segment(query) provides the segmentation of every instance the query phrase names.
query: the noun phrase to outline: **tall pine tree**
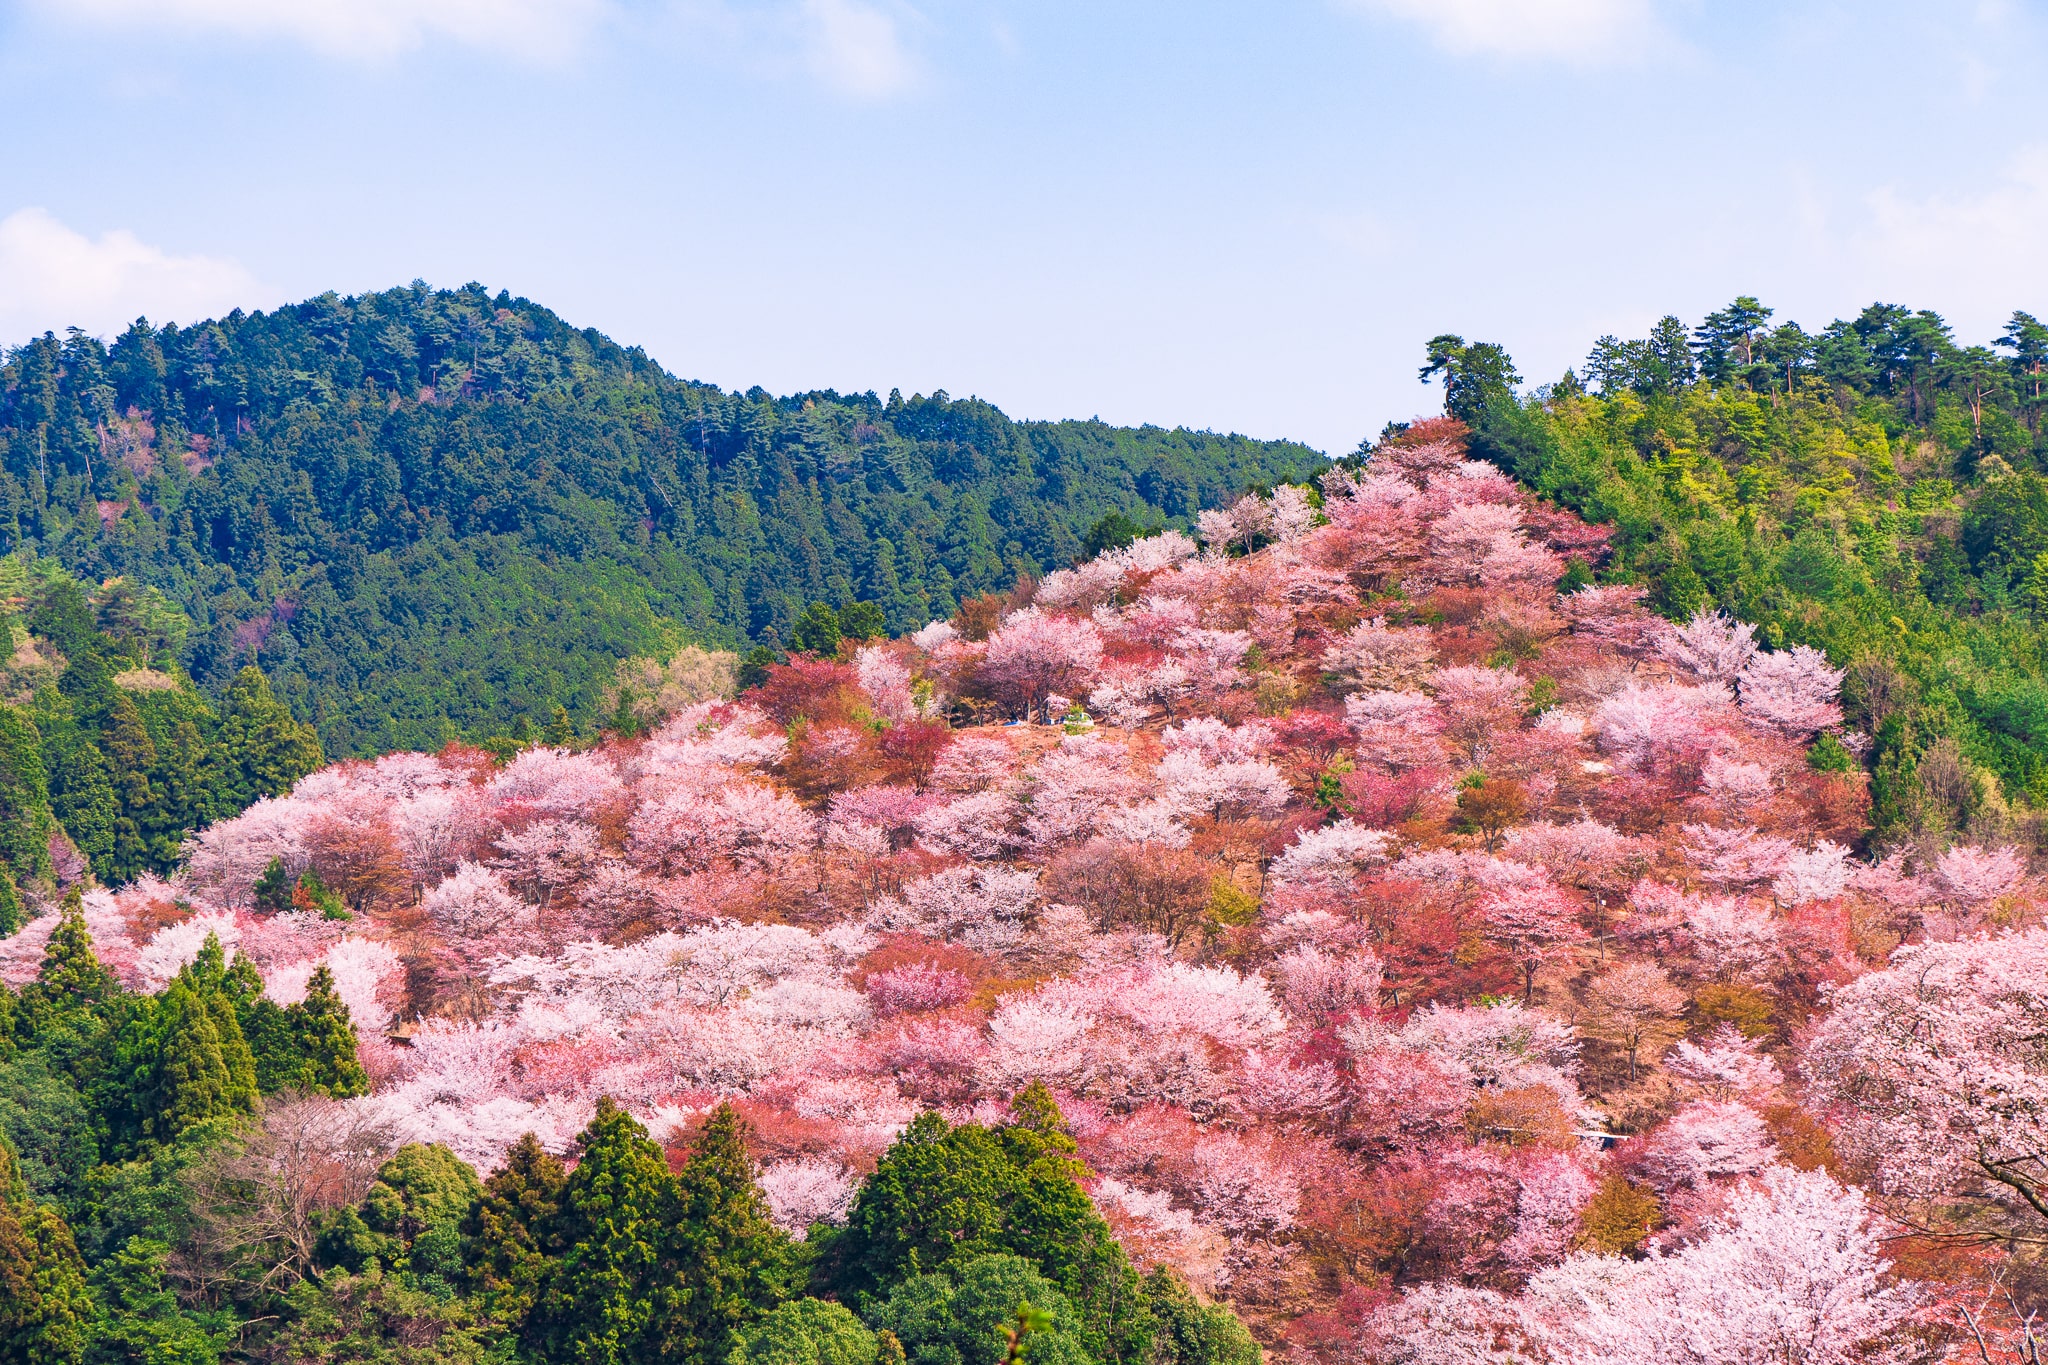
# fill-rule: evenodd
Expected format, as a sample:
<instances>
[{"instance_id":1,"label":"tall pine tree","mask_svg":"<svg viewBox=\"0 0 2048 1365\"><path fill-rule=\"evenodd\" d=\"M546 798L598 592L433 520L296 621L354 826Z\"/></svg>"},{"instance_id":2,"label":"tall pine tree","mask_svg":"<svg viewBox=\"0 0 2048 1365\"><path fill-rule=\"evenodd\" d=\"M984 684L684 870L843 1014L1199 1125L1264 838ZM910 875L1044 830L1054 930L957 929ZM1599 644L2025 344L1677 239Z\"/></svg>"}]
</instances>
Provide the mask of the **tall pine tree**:
<instances>
[{"instance_id":1,"label":"tall pine tree","mask_svg":"<svg viewBox=\"0 0 2048 1365\"><path fill-rule=\"evenodd\" d=\"M113 826L112 848L102 875L110 882L128 881L150 864L152 836L161 820L157 795L148 776L158 761L157 749L133 700L125 693L117 693L110 710L105 736L105 753L110 769L110 779L117 805Z\"/></svg>"},{"instance_id":2,"label":"tall pine tree","mask_svg":"<svg viewBox=\"0 0 2048 1365\"><path fill-rule=\"evenodd\" d=\"M358 1058L358 1041L346 1003L338 997L330 969L323 964L313 970L304 1000L283 1008L259 995L239 1004L239 1018L253 1055L258 1088L265 1094L297 1090L344 1098L366 1094L369 1080Z\"/></svg>"},{"instance_id":3,"label":"tall pine tree","mask_svg":"<svg viewBox=\"0 0 2048 1365\"><path fill-rule=\"evenodd\" d=\"M51 794L54 811L75 845L97 872L104 874L114 854L120 808L109 765L101 749L90 741L79 744L64 758Z\"/></svg>"},{"instance_id":4,"label":"tall pine tree","mask_svg":"<svg viewBox=\"0 0 2048 1365\"><path fill-rule=\"evenodd\" d=\"M708 1120L676 1182L676 1200L665 1257L663 1295L658 1309L661 1326L661 1359L668 1365L722 1365L733 1347L736 1332L786 1296L792 1261L789 1239L771 1221L746 1147L747 1127L730 1104L721 1104Z\"/></svg>"},{"instance_id":5,"label":"tall pine tree","mask_svg":"<svg viewBox=\"0 0 2048 1365\"><path fill-rule=\"evenodd\" d=\"M674 1185L662 1151L640 1125L606 1096L582 1136L582 1158L565 1183L557 1211L544 1227L543 1236L562 1248L541 1288L521 1336L526 1349L554 1365L642 1365L655 1359L659 1336L655 1320L667 1218L673 1205Z\"/></svg>"},{"instance_id":6,"label":"tall pine tree","mask_svg":"<svg viewBox=\"0 0 2048 1365\"><path fill-rule=\"evenodd\" d=\"M12 1148L0 1141L0 1249L0 1360L15 1365L76 1365L83 1359L94 1305L72 1231L57 1210L29 1199Z\"/></svg>"},{"instance_id":7,"label":"tall pine tree","mask_svg":"<svg viewBox=\"0 0 2048 1365\"><path fill-rule=\"evenodd\" d=\"M312 726L295 721L283 703L276 698L261 670L249 665L240 671L224 697L215 742L217 799L236 811L262 797L280 794L323 762L319 740Z\"/></svg>"},{"instance_id":8,"label":"tall pine tree","mask_svg":"<svg viewBox=\"0 0 2048 1365\"><path fill-rule=\"evenodd\" d=\"M37 980L23 988L19 1028L30 1038L66 1025L75 1028L83 1019L99 1017L119 993L118 983L96 957L82 911L83 884L74 884L63 900L58 922L46 944Z\"/></svg>"},{"instance_id":9,"label":"tall pine tree","mask_svg":"<svg viewBox=\"0 0 2048 1365\"><path fill-rule=\"evenodd\" d=\"M140 1137L162 1143L171 1141L196 1124L218 1117L255 1112L258 1096L253 1061L230 1003L222 995L201 993L183 978L173 981L156 1003L155 1052L140 1100Z\"/></svg>"},{"instance_id":10,"label":"tall pine tree","mask_svg":"<svg viewBox=\"0 0 2048 1365\"><path fill-rule=\"evenodd\" d=\"M525 1321L561 1248L553 1235L567 1177L562 1163L541 1146L535 1134L528 1132L508 1153L505 1166L486 1180L483 1193L463 1223L464 1257L472 1288L481 1294L490 1313L514 1328Z\"/></svg>"},{"instance_id":11,"label":"tall pine tree","mask_svg":"<svg viewBox=\"0 0 2048 1365\"><path fill-rule=\"evenodd\" d=\"M47 778L40 751L41 737L29 717L17 707L0 704L0 870L17 881L50 874L51 866L48 844L54 818L50 803Z\"/></svg>"},{"instance_id":12,"label":"tall pine tree","mask_svg":"<svg viewBox=\"0 0 2048 1365\"><path fill-rule=\"evenodd\" d=\"M259 1098L254 1057L239 1023L239 1011L261 988L260 979L244 957L228 965L218 939L210 934L201 950L160 995L135 1002L118 1032L111 1063L95 1087L116 1148L138 1153L172 1141L197 1124L256 1111Z\"/></svg>"},{"instance_id":13,"label":"tall pine tree","mask_svg":"<svg viewBox=\"0 0 2048 1365\"><path fill-rule=\"evenodd\" d=\"M25 912L13 877L5 868L0 868L0 937L10 936L21 928L25 920Z\"/></svg>"}]
</instances>

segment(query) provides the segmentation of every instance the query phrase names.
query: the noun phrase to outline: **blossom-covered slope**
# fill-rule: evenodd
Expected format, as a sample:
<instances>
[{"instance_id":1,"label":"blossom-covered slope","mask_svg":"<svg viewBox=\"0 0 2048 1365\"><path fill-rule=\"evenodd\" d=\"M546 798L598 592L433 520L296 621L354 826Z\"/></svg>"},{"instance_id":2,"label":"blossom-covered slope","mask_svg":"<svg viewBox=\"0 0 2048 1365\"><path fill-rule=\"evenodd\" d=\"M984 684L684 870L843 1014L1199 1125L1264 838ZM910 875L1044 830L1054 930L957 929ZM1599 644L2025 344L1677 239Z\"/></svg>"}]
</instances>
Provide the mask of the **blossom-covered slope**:
<instances>
[{"instance_id":1,"label":"blossom-covered slope","mask_svg":"<svg viewBox=\"0 0 2048 1365\"><path fill-rule=\"evenodd\" d=\"M354 1017L372 1093L351 1101L411 1141L440 1142L487 1172L525 1132L563 1154L607 1094L672 1143L722 1098L751 1119L775 1217L793 1231L844 1216L861 1177L921 1108L990 1121L1032 1080L1052 1088L1092 1173L1091 1195L1138 1261L1174 1265L1288 1358L1403 1361L1906 1360L1980 1332L1995 1354L2029 1280L1995 1248L2044 1231L2039 1010L2048 1004L2048 962L2025 858L2004 847L1862 849L1866 797L1825 657L1759 648L1750 627L1712 614L1676 626L1648 613L1631 587L1595 585L1603 536L1464 456L1455 423L1421 423L1358 470L1202 515L1201 541L1157 534L894 642L780 666L754 691L682 707L647 734L578 752L532 747L501 765L468 749L334 765L192 839L179 877L86 896L100 959L132 987L161 987L214 935L249 958L281 1004L324 962ZM354 916L259 908L256 886L272 868L313 871ZM54 914L0 944L0 975L32 978Z\"/></svg>"}]
</instances>

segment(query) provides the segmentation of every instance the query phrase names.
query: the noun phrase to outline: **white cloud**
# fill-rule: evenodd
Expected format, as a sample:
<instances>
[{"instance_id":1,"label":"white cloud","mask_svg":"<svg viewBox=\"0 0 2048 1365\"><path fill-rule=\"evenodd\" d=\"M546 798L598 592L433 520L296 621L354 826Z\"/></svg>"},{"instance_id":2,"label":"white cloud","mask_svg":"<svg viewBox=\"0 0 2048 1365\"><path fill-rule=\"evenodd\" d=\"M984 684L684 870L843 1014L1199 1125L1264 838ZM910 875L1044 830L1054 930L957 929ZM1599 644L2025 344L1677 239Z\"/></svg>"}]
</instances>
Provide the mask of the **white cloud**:
<instances>
[{"instance_id":1,"label":"white cloud","mask_svg":"<svg viewBox=\"0 0 2048 1365\"><path fill-rule=\"evenodd\" d=\"M1585 62L1606 61L1638 54L1654 41L1656 30L1648 0L1345 0L1349 6L1422 26L1439 46L1456 54Z\"/></svg>"},{"instance_id":2,"label":"white cloud","mask_svg":"<svg viewBox=\"0 0 2048 1365\"><path fill-rule=\"evenodd\" d=\"M905 93L916 84L919 72L915 61L904 46L896 18L880 8L853 0L803 0L801 15L808 67L826 84L841 93L862 98L881 99Z\"/></svg>"},{"instance_id":3,"label":"white cloud","mask_svg":"<svg viewBox=\"0 0 2048 1365\"><path fill-rule=\"evenodd\" d=\"M384 59L413 49L432 39L448 40L539 61L557 60L572 50L609 8L608 0L38 0L43 8L66 19L141 31L223 32L250 39L281 39L301 43L331 56Z\"/></svg>"},{"instance_id":4,"label":"white cloud","mask_svg":"<svg viewBox=\"0 0 2048 1365\"><path fill-rule=\"evenodd\" d=\"M98 335L110 334L142 314L157 322L195 320L254 303L259 287L247 271L232 261L200 256L172 256L124 231L109 231L95 240L68 227L41 208L30 207L0 219L0 340L13 345L43 332L78 326Z\"/></svg>"},{"instance_id":5,"label":"white cloud","mask_svg":"<svg viewBox=\"0 0 2048 1365\"><path fill-rule=\"evenodd\" d=\"M1971 192L1936 192L1917 198L1886 187L1867 196L1864 222L1847 234L1847 255L1854 284L1883 300L1921 306L1926 299L1966 331L1994 329L2014 307L2048 308L2048 258L2040 249L2048 235L2048 146L2033 146L2015 155L2001 175Z\"/></svg>"}]
</instances>

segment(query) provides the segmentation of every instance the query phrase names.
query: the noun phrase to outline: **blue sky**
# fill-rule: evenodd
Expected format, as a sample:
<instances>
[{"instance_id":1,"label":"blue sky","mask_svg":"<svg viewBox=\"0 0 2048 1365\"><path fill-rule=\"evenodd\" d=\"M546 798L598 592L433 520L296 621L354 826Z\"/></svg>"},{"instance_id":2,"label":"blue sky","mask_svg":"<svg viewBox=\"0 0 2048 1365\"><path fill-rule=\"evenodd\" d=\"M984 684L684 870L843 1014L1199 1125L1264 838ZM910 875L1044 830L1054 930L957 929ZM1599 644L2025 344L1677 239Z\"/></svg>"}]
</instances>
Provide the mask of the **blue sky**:
<instances>
[{"instance_id":1,"label":"blue sky","mask_svg":"<svg viewBox=\"0 0 2048 1365\"><path fill-rule=\"evenodd\" d=\"M2048 314L2048 13L2041 3L1640 0L1267 0L1254 4L976 0L0 0L0 339L76 324L104 334L140 312L159 322L413 280L507 288L647 351L679 374L728 385L979 393L1018 417L1084 416L1295 437L1334 451L1435 403L1414 377L1424 340L1442 330L1507 344L1532 382L1553 379L1605 331L1638 336L1667 311L1691 320L1745 292L1814 327L1878 299L1940 310L1966 339L1987 340L2015 306Z\"/></svg>"}]
</instances>

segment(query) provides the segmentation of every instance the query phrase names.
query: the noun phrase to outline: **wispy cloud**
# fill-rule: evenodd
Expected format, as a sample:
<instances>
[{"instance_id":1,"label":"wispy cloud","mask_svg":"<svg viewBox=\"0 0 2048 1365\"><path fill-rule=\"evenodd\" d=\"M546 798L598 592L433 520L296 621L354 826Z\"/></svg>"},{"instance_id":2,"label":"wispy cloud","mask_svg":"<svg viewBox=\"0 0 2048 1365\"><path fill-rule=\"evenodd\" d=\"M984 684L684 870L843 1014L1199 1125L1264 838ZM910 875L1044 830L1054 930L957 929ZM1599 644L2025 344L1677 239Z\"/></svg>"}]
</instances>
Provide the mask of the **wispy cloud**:
<instances>
[{"instance_id":1,"label":"wispy cloud","mask_svg":"<svg viewBox=\"0 0 2048 1365\"><path fill-rule=\"evenodd\" d=\"M609 0L34 0L41 9L64 20L143 32L224 33L247 39L292 41L333 57L388 59L440 39L540 62L554 61L573 51L610 8Z\"/></svg>"},{"instance_id":2,"label":"wispy cloud","mask_svg":"<svg viewBox=\"0 0 2048 1365\"><path fill-rule=\"evenodd\" d=\"M1866 196L1858 225L1846 234L1846 257L1859 285L1890 301L1935 300L1963 321L1984 325L2016 307L2048 307L2048 263L2039 246L2048 236L2048 146L2035 145L2015 155L2000 174L1976 186L1915 195L1884 187Z\"/></svg>"},{"instance_id":3,"label":"wispy cloud","mask_svg":"<svg viewBox=\"0 0 2048 1365\"><path fill-rule=\"evenodd\" d=\"M809 69L832 90L862 99L887 99L907 92L917 85L920 73L917 63L904 43L897 14L858 0L803 0L800 19Z\"/></svg>"},{"instance_id":4,"label":"wispy cloud","mask_svg":"<svg viewBox=\"0 0 2048 1365\"><path fill-rule=\"evenodd\" d=\"M1649 0L1341 0L1347 7L1422 26L1439 47L1456 54L1532 60L1560 60L1578 63L1602 63L1630 57L1653 45L1659 33Z\"/></svg>"},{"instance_id":5,"label":"wispy cloud","mask_svg":"<svg viewBox=\"0 0 2048 1365\"><path fill-rule=\"evenodd\" d=\"M67 226L41 207L22 208L0 221L0 338L15 343L29 336L73 326L104 335L145 314L155 321L191 321L257 302L259 287L251 275L234 261L204 256L176 256L143 242L127 231L110 231L94 239Z\"/></svg>"}]
</instances>

